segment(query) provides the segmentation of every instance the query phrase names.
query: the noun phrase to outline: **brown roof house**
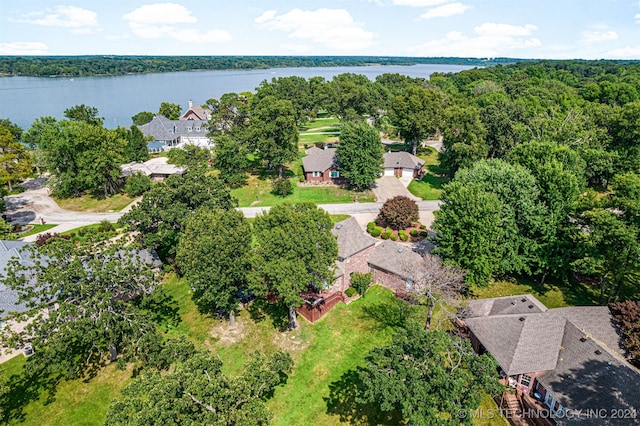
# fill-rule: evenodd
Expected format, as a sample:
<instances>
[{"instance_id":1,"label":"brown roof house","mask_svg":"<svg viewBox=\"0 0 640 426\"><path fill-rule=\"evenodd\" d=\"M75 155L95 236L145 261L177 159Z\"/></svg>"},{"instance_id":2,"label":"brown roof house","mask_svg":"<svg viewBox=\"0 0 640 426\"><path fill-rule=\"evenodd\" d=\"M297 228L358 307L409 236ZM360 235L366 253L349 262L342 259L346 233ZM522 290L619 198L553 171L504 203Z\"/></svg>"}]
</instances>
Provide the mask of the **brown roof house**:
<instances>
[{"instance_id":1,"label":"brown roof house","mask_svg":"<svg viewBox=\"0 0 640 426\"><path fill-rule=\"evenodd\" d=\"M384 176L408 177L421 178L424 174L424 161L408 152L401 151L397 152L386 152L383 157L384 161Z\"/></svg>"},{"instance_id":2,"label":"brown roof house","mask_svg":"<svg viewBox=\"0 0 640 426\"><path fill-rule=\"evenodd\" d=\"M194 105L192 100L189 100L189 107L185 113L180 117L180 120L197 120L206 121L211 118L211 112L210 110L199 105Z\"/></svg>"},{"instance_id":3,"label":"brown roof house","mask_svg":"<svg viewBox=\"0 0 640 426\"><path fill-rule=\"evenodd\" d=\"M420 264L422 260L422 256L414 251L409 247L392 241L386 240L376 246L369 256L367 261L371 271L374 275L374 282L388 288L397 293L407 292L411 290L413 285L412 273Z\"/></svg>"},{"instance_id":4,"label":"brown roof house","mask_svg":"<svg viewBox=\"0 0 640 426\"><path fill-rule=\"evenodd\" d=\"M603 306L586 306L548 309L531 294L471 301L466 311L464 322L468 329L473 347L479 353L490 352L499 364L508 384L520 391L526 407L540 407L537 413L557 424L618 425L640 425L640 372L624 360L624 349L618 328L608 308Z\"/></svg>"},{"instance_id":5,"label":"brown roof house","mask_svg":"<svg viewBox=\"0 0 640 426\"><path fill-rule=\"evenodd\" d=\"M344 292L351 284L350 275L354 272L368 273L370 269L367 261L370 254L373 252L376 240L368 235L360 226L355 218L351 217L334 225L332 233L337 236L338 248L338 258L336 272L336 279L331 287L331 291L340 291Z\"/></svg>"},{"instance_id":6,"label":"brown roof house","mask_svg":"<svg viewBox=\"0 0 640 426\"><path fill-rule=\"evenodd\" d=\"M321 149L314 146L306 150L306 156L302 158L303 170L307 182L314 183L321 183L326 182L341 183L343 179L338 168L336 152L336 148L327 148Z\"/></svg>"}]
</instances>

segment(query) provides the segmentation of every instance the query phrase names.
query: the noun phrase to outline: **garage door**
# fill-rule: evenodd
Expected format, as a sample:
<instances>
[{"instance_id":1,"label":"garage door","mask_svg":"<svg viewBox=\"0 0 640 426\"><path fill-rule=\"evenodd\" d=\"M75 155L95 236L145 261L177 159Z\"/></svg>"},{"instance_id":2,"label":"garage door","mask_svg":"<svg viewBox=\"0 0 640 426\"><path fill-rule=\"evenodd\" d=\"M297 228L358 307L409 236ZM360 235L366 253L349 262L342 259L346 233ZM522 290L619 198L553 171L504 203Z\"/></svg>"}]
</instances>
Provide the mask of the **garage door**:
<instances>
[{"instance_id":1,"label":"garage door","mask_svg":"<svg viewBox=\"0 0 640 426\"><path fill-rule=\"evenodd\" d=\"M394 176L394 168L385 168L384 172L384 176Z\"/></svg>"},{"instance_id":2,"label":"garage door","mask_svg":"<svg viewBox=\"0 0 640 426\"><path fill-rule=\"evenodd\" d=\"M413 174L414 170L409 168L403 168L402 172L402 176L405 177L413 177Z\"/></svg>"}]
</instances>

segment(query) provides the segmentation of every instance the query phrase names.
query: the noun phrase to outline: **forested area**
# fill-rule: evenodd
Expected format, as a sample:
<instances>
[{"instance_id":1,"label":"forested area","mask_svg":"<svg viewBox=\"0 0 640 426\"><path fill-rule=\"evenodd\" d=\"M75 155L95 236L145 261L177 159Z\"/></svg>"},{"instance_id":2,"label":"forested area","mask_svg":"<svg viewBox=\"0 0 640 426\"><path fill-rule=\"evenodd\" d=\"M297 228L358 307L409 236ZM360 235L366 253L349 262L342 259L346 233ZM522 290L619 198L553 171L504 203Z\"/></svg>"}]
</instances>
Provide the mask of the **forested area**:
<instances>
[{"instance_id":1,"label":"forested area","mask_svg":"<svg viewBox=\"0 0 640 426\"><path fill-rule=\"evenodd\" d=\"M340 380L331 383L326 411L352 417L340 411L349 404L418 424L456 422L456 413L478 407L481 392L499 392L492 358L474 355L467 343L431 324L434 308L448 302L447 291L457 293L493 285L498 279L534 279L541 290L551 280L562 289L577 283L596 291L595 303L617 302L613 309L637 359L637 318L640 289L640 63L541 61L469 70L453 74L433 74L428 80L387 73L372 81L359 74L341 74L333 79L289 77L265 81L252 93L229 93L206 102L212 113L209 130L216 143L212 156L198 149L171 153L172 161L186 165L187 172L144 187L142 200L119 223L133 233L136 246L154 250L186 288L182 297L193 301L199 314L235 325L239 313L256 323L269 316L274 335L299 329L294 309L303 302L299 294L311 285L318 290L332 280L337 251L330 215L308 203L278 205L251 223L238 212L229 188L243 185L248 173L287 178L290 164L300 156L298 129L320 114L341 119L340 161L355 187L366 187L380 170L380 132L404 140L403 149L417 153L426 139L443 137L439 163L450 181L444 188L434 225L437 258L424 258L423 269L442 273L415 275L415 289L429 311L415 327L406 305L370 305L368 313L345 325L349 339L376 337L365 349L355 348ZM101 246L94 241L76 246L55 237L41 248L33 248L36 270L18 265L8 281L35 308L45 308L55 300L60 307L51 316L39 315L26 332L12 335L14 341L29 341L37 351L25 371L28 380L44 380L53 390L62 379L98 375L107 359L117 360L122 369L134 364L136 377L110 406L107 423L192 421L205 423L266 424L273 417L266 405L297 371L289 354L273 350L246 358L228 374L219 358L207 351L213 344L174 339L180 318L151 264L132 260L125 245ZM66 197L90 190L104 196L121 190L119 164L147 158L138 128L106 130L95 108L81 105L65 111L66 121L42 117L23 133L7 122L0 123L2 146L13 147L18 139L35 149L34 164L51 172L53 189ZM448 389L438 398L423 398L431 385ZM459 360L454 369L442 369L445 353ZM22 406L14 400L4 419L21 412ZM10 392L0 381L0 398L8 402ZM356 332L350 329L373 318L377 321ZM321 342L341 338L331 329ZM299 352L296 362L303 362L310 352Z\"/></svg>"},{"instance_id":2,"label":"forested area","mask_svg":"<svg viewBox=\"0 0 640 426\"><path fill-rule=\"evenodd\" d=\"M489 59L437 57L433 58L336 56L184 56L65 56L0 56L0 75L29 76L45 77L54 76L80 76L115 75L203 70L258 69L292 67L326 67L349 66L385 65L444 64L452 64L478 66L512 63L517 60L510 58L493 58Z\"/></svg>"}]
</instances>

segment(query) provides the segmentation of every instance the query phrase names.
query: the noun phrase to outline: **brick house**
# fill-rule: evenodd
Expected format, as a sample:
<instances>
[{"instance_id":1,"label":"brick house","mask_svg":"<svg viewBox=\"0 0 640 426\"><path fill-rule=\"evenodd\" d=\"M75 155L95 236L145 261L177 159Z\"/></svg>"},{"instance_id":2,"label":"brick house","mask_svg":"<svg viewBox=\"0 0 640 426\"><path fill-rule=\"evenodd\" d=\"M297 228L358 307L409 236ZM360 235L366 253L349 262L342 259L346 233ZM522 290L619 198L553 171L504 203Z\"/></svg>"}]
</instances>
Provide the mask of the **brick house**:
<instances>
[{"instance_id":1,"label":"brick house","mask_svg":"<svg viewBox=\"0 0 640 426\"><path fill-rule=\"evenodd\" d=\"M334 225L332 233L337 236L339 251L336 272L336 279L331 287L331 291L340 291L344 292L351 284L350 275L354 272L369 273L369 268L367 260L369 256L373 251L376 240L365 233L360 226L355 218L351 217Z\"/></svg>"},{"instance_id":2,"label":"brick house","mask_svg":"<svg viewBox=\"0 0 640 426\"><path fill-rule=\"evenodd\" d=\"M624 348L618 328L607 306L569 307L548 309L531 294L470 301L465 313L464 324L468 330L473 348L478 353L490 352L498 363L507 384L516 389L524 402L548 411L557 424L596 424L625 425L640 424L640 413L634 414L630 411L637 410L640 399L640 372L624 360ZM623 418L611 418L614 411L628 414ZM606 412L607 418L599 415Z\"/></svg>"},{"instance_id":3,"label":"brick house","mask_svg":"<svg viewBox=\"0 0 640 426\"><path fill-rule=\"evenodd\" d=\"M369 256L367 260L370 270L374 275L374 282L390 289L395 292L405 292L410 290L414 284L410 277L413 269L418 266L422 259L421 255L415 252L409 247L392 241L386 240L376 246Z\"/></svg>"},{"instance_id":4,"label":"brick house","mask_svg":"<svg viewBox=\"0 0 640 426\"><path fill-rule=\"evenodd\" d=\"M343 182L343 178L338 169L336 153L336 148L327 148L321 149L314 146L306 150L306 156L302 158L303 171L305 175L306 182L315 183L331 182L339 184Z\"/></svg>"}]
</instances>

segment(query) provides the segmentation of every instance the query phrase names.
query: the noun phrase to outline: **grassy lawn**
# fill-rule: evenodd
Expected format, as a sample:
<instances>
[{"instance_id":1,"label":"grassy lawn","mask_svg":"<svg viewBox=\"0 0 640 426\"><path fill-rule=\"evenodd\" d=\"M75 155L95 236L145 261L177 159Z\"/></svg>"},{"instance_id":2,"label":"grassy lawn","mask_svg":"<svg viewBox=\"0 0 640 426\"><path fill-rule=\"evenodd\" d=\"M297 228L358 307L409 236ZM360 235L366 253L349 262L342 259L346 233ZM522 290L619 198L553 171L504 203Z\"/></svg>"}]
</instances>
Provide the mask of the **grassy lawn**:
<instances>
[{"instance_id":1,"label":"grassy lawn","mask_svg":"<svg viewBox=\"0 0 640 426\"><path fill-rule=\"evenodd\" d=\"M486 287L482 288L474 287L472 290L473 296L480 299L524 294L529 293L533 295L537 298L548 308L564 307L569 306L592 305L597 304L597 292L581 284L562 284L561 286L552 282L547 282L543 289L535 281L522 279L517 281L498 281L490 284Z\"/></svg>"},{"instance_id":2,"label":"grassy lawn","mask_svg":"<svg viewBox=\"0 0 640 426\"><path fill-rule=\"evenodd\" d=\"M472 413L474 426L505 426L509 424L506 418L500 415L498 407L496 403L490 395L485 394L477 410Z\"/></svg>"},{"instance_id":3,"label":"grassy lawn","mask_svg":"<svg viewBox=\"0 0 640 426\"><path fill-rule=\"evenodd\" d=\"M444 171L439 166L438 153L433 147L428 147L420 150L418 157L425 161L425 167L428 171L421 181L413 180L409 185L408 189L412 194L425 200L439 200L442 190L442 186L449 181L449 178L444 175Z\"/></svg>"},{"instance_id":4,"label":"grassy lawn","mask_svg":"<svg viewBox=\"0 0 640 426\"><path fill-rule=\"evenodd\" d=\"M57 226L56 224L46 224L42 225L38 224L31 224L27 226L32 226L33 228L23 233L18 234L18 238L21 238L35 234L48 230Z\"/></svg>"},{"instance_id":5,"label":"grassy lawn","mask_svg":"<svg viewBox=\"0 0 640 426\"><path fill-rule=\"evenodd\" d=\"M271 191L271 179L261 179L253 175L249 177L246 185L240 188L236 188L231 191L232 195L238 199L240 207L255 206L271 206L280 204L286 202L294 203L308 201L318 204L341 203L349 203L354 201L355 194L358 194L359 202L372 202L376 199L371 191L359 193L349 190L333 186L297 186L297 180L292 178L292 182L294 190L293 194L283 198L272 194Z\"/></svg>"},{"instance_id":6,"label":"grassy lawn","mask_svg":"<svg viewBox=\"0 0 640 426\"><path fill-rule=\"evenodd\" d=\"M123 194L116 194L105 199L96 198L86 194L79 197L65 198L58 198L54 197L55 201L61 208L72 211L95 212L105 212L120 211L135 199Z\"/></svg>"},{"instance_id":7,"label":"grassy lawn","mask_svg":"<svg viewBox=\"0 0 640 426\"><path fill-rule=\"evenodd\" d=\"M58 386L53 401L47 402L48 392L40 389L40 398L31 402L24 408L22 416L10 420L8 424L69 425L95 425L104 424L108 407L112 399L120 395L120 391L131 378L131 368L124 371L117 370L114 363L104 368L99 375L92 379L87 381L81 379L61 382ZM9 384L14 388L24 387L25 383L15 383L16 377L10 377L21 372L26 360L23 356L18 356L0 365L0 375L9 378ZM16 395L18 399L25 395ZM9 403L13 402L10 397Z\"/></svg>"},{"instance_id":8,"label":"grassy lawn","mask_svg":"<svg viewBox=\"0 0 640 426\"><path fill-rule=\"evenodd\" d=\"M331 143L335 143L339 141L339 136L335 134L305 134L303 133L299 135L298 147L302 148L306 145L309 147L317 143L324 143L326 144Z\"/></svg>"},{"instance_id":9,"label":"grassy lawn","mask_svg":"<svg viewBox=\"0 0 640 426\"><path fill-rule=\"evenodd\" d=\"M341 123L339 119L334 117L327 118L322 118L307 122L305 125L300 127L299 140L298 146L303 149L305 145L310 146L317 143L335 143L339 141L339 134ZM329 133L317 134L317 133L327 132Z\"/></svg>"},{"instance_id":10,"label":"grassy lawn","mask_svg":"<svg viewBox=\"0 0 640 426\"><path fill-rule=\"evenodd\" d=\"M299 127L300 132L305 132L307 131L312 132L317 130L326 128L330 127L332 128L339 129L341 125L341 121L335 117L331 117L327 118L321 118L307 122L305 125Z\"/></svg>"}]
</instances>

